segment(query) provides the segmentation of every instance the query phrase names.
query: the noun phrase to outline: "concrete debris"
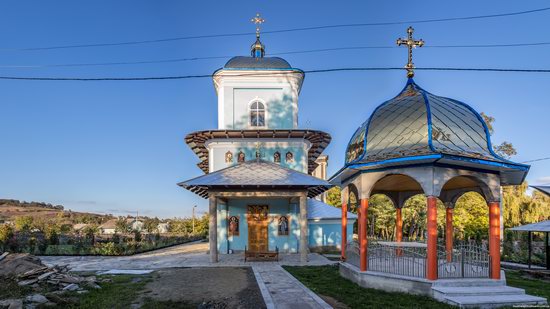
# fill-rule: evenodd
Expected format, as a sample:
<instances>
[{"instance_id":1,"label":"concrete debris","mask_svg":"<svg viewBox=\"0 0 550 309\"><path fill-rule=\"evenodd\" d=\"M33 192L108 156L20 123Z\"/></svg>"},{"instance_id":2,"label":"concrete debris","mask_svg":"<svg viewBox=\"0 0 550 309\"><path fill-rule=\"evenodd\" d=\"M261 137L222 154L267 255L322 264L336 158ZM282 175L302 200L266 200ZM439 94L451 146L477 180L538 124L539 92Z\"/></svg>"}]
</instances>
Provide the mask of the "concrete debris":
<instances>
[{"instance_id":1,"label":"concrete debris","mask_svg":"<svg viewBox=\"0 0 550 309\"><path fill-rule=\"evenodd\" d=\"M10 278L16 281L19 286L27 286L32 288L36 291L42 286L47 287L47 290L51 292L47 295L53 295L58 292L63 293L69 291L84 291L83 287L90 289L99 289L102 287L98 285L98 279L94 276L85 277L69 273L69 266L57 266L49 267L43 264L39 258L28 254L9 254L3 253L0 262L0 277ZM50 299L40 294L33 294L24 299L25 304L31 303L40 304L44 306L51 302L60 303L59 299ZM6 305L1 302L0 308L11 308L10 305Z\"/></svg>"},{"instance_id":2,"label":"concrete debris","mask_svg":"<svg viewBox=\"0 0 550 309\"><path fill-rule=\"evenodd\" d=\"M22 309L23 307L23 301L20 299L7 299L5 300L1 300L0 303L0 308L11 309Z\"/></svg>"},{"instance_id":3,"label":"concrete debris","mask_svg":"<svg viewBox=\"0 0 550 309\"><path fill-rule=\"evenodd\" d=\"M25 300L26 302L42 304L49 302L49 300L44 296L40 294L34 294L26 297Z\"/></svg>"}]
</instances>

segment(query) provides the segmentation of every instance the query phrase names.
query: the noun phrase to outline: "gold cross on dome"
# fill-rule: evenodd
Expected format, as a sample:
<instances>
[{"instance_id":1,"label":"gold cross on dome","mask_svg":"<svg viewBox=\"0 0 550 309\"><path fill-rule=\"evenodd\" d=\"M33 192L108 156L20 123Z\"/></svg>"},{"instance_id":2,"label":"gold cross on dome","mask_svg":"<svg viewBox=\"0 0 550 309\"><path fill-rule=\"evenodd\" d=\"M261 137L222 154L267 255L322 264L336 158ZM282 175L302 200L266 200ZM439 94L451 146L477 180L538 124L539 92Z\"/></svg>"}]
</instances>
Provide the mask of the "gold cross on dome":
<instances>
[{"instance_id":1,"label":"gold cross on dome","mask_svg":"<svg viewBox=\"0 0 550 309\"><path fill-rule=\"evenodd\" d=\"M407 32L407 38L405 39L399 38L396 42L398 46L405 45L408 49L408 62L405 67L407 71L407 76L411 79L414 75L414 71L413 56L412 52L413 48L420 47L424 46L424 42L422 39L418 40L413 39L413 34L414 30L412 27L408 27Z\"/></svg>"},{"instance_id":2,"label":"gold cross on dome","mask_svg":"<svg viewBox=\"0 0 550 309\"><path fill-rule=\"evenodd\" d=\"M260 15L260 13L257 13L255 17L251 19L251 23L252 21L255 25L256 23L256 36L259 37L260 35L260 26L266 21Z\"/></svg>"}]
</instances>

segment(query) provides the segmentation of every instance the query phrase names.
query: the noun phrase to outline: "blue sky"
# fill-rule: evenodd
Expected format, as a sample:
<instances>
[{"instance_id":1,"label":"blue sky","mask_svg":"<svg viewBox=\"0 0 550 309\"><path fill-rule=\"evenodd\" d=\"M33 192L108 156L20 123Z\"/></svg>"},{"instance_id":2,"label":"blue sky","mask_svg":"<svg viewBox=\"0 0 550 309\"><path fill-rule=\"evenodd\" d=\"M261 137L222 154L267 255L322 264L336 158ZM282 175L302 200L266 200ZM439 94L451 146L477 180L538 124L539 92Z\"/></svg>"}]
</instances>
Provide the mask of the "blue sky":
<instances>
[{"instance_id":1,"label":"blue sky","mask_svg":"<svg viewBox=\"0 0 550 309\"><path fill-rule=\"evenodd\" d=\"M138 211L143 214L163 217L190 216L192 205L198 204L200 210L206 210L207 202L176 186L177 182L202 174L195 164L199 161L183 141L184 136L192 131L215 128L217 124L215 93L211 79L123 82L0 81L0 197L58 203L74 210L121 214ZM2 1L0 8L0 75L19 76L99 77L106 76L153 76L207 74L222 66L227 58L160 64L48 68L12 68L8 66L157 60L192 57L247 55L254 37L242 36L191 40L139 45L32 51L13 51L17 48L159 39L182 36L255 31L249 19L259 10L267 21L263 29L272 30L333 24L415 20L512 12L549 6L547 1L383 1L219 1L96 1ZM511 141L519 152L513 159L519 162L550 156L550 144L542 135L547 133L550 105L547 98L550 74L458 72L422 72L416 74L415 81L430 92L460 100L496 118L494 142ZM433 45L516 43L550 41L547 33L550 11L521 16L440 23L413 24L416 37L426 40L426 47L415 51L415 64L420 67L481 67L550 68L549 46L504 48L428 48ZM347 142L354 131L380 103L398 93L406 81L404 72L348 72L307 75L299 102L300 126L328 131L334 139L325 152L330 156L329 175L341 167ZM396 38L405 36L406 25L392 25L262 35L268 53L327 48L394 44ZM284 55L293 66L306 70L342 67L383 66L403 66L406 61L406 49L395 49L347 51ZM531 184L550 182L550 164L549 160L533 163L528 179Z\"/></svg>"}]
</instances>

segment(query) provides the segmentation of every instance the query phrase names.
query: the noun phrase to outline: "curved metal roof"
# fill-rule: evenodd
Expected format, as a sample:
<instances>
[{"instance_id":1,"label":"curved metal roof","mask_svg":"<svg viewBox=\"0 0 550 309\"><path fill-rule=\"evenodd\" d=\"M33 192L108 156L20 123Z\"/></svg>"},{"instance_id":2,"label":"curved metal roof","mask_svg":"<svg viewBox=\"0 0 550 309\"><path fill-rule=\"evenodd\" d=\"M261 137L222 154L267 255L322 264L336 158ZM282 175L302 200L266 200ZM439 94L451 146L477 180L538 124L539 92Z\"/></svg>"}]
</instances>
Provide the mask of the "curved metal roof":
<instances>
[{"instance_id":1,"label":"curved metal roof","mask_svg":"<svg viewBox=\"0 0 550 309\"><path fill-rule=\"evenodd\" d=\"M368 120L355 132L346 150L346 164L361 162L370 162L395 158L439 153L463 156L498 161L507 161L493 153L487 126L479 114L469 106L462 102L432 94L418 86L413 80L409 79L403 90L394 98L385 102L376 108Z\"/></svg>"},{"instance_id":2,"label":"curved metal roof","mask_svg":"<svg viewBox=\"0 0 550 309\"><path fill-rule=\"evenodd\" d=\"M232 58L224 65L224 69L292 69L291 65L287 61L282 58L278 57L253 57L241 56L237 56Z\"/></svg>"},{"instance_id":3,"label":"curved metal roof","mask_svg":"<svg viewBox=\"0 0 550 309\"><path fill-rule=\"evenodd\" d=\"M435 95L423 89L415 83L413 79L409 78L403 90L395 97L379 105L367 120L354 133L346 149L345 166L332 177L333 179L354 174L353 170L362 169L388 168L410 164L443 164L483 170L499 172L502 185L517 185L523 181L529 169L528 165L515 163L501 157L495 153L491 144L489 131L480 114L466 104L453 99Z\"/></svg>"}]
</instances>

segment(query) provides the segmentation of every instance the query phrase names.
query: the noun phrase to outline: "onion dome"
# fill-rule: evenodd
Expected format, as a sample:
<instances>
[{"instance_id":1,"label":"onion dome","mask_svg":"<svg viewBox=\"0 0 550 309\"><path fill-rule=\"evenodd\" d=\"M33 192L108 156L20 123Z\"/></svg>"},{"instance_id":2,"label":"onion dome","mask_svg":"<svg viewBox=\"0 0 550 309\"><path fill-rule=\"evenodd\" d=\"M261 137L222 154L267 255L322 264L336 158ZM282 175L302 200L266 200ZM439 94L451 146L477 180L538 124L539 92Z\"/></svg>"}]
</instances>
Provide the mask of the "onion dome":
<instances>
[{"instance_id":1,"label":"onion dome","mask_svg":"<svg viewBox=\"0 0 550 309\"><path fill-rule=\"evenodd\" d=\"M461 165L466 165L466 161L483 164L494 165L511 164L523 166L509 161L497 155L492 148L489 131L482 117L472 108L466 104L453 99L435 95L423 89L415 83L413 79L409 78L405 87L396 97L385 102L376 108L370 117L356 130L347 147L345 158L347 167L370 165L374 167L382 167L392 161L391 165L414 161L421 164L423 159L430 158L444 158L461 161Z\"/></svg>"}]
</instances>

